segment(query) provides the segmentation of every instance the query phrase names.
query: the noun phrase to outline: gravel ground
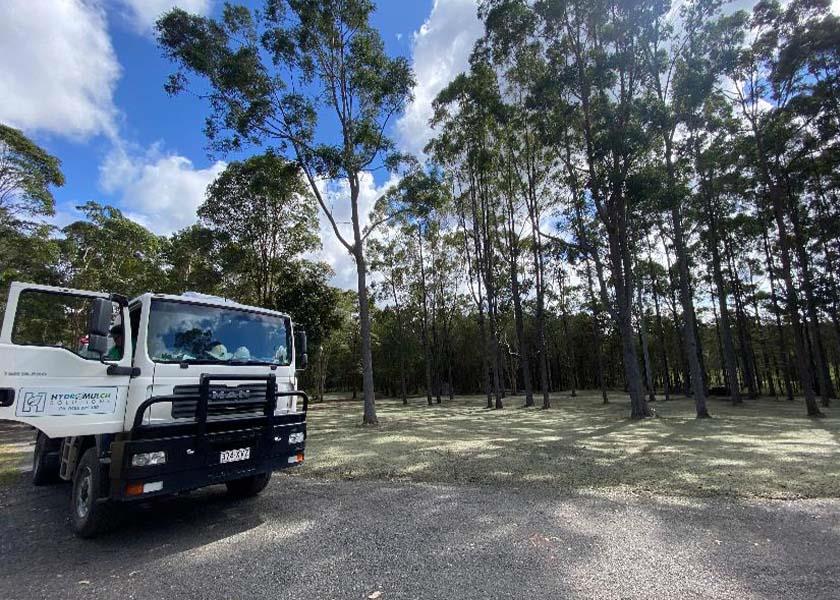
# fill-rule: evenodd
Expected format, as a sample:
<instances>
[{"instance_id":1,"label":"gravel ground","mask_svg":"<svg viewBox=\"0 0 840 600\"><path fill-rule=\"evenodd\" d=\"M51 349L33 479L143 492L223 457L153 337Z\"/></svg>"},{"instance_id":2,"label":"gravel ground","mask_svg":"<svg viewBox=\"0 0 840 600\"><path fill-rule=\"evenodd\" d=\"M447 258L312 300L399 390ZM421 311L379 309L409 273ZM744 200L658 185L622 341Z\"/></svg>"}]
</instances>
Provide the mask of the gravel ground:
<instances>
[{"instance_id":1,"label":"gravel ground","mask_svg":"<svg viewBox=\"0 0 840 600\"><path fill-rule=\"evenodd\" d=\"M399 598L675 598L838 598L840 587L840 499L777 501L722 498L679 498L603 493L564 495L544 489L365 481L326 481L278 474L261 497L234 503L217 487L137 508L126 515L122 528L90 542L74 539L66 522L68 486L33 488L22 475L0 489L0 599L12 600L36 598L137 599L347 598L388 600Z\"/></svg>"}]
</instances>

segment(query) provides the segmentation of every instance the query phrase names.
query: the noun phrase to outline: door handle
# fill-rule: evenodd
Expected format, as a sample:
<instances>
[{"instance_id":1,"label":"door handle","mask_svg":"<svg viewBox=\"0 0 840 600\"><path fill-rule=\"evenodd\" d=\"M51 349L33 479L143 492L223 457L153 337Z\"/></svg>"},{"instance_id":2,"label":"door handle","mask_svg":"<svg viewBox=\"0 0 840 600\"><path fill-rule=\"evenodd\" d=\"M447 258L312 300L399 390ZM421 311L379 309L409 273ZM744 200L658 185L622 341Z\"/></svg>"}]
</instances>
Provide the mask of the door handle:
<instances>
[{"instance_id":1,"label":"door handle","mask_svg":"<svg viewBox=\"0 0 840 600\"><path fill-rule=\"evenodd\" d=\"M108 366L106 373L109 375L114 375L136 377L140 375L141 371L139 367L126 367L112 364Z\"/></svg>"}]
</instances>

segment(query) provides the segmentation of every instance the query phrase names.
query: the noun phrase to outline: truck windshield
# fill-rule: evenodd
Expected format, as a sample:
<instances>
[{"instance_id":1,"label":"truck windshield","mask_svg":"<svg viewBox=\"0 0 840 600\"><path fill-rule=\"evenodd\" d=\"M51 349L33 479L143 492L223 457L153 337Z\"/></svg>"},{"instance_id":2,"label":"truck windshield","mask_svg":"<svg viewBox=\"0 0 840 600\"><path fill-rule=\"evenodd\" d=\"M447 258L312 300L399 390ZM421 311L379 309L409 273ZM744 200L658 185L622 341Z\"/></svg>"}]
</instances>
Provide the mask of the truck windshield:
<instances>
[{"instance_id":1,"label":"truck windshield","mask_svg":"<svg viewBox=\"0 0 840 600\"><path fill-rule=\"evenodd\" d=\"M148 332L148 351L152 360L159 362L236 363L289 365L291 360L291 335L288 318L237 309L163 300L152 300Z\"/></svg>"}]
</instances>

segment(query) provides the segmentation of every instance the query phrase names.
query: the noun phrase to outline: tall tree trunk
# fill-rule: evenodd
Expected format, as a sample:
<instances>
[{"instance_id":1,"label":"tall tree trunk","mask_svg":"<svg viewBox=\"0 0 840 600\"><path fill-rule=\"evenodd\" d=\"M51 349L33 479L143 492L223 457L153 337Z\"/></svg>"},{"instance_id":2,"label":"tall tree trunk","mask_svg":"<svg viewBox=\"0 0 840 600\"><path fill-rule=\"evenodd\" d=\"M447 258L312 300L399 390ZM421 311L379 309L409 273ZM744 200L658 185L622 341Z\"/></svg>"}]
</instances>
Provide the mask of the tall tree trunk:
<instances>
[{"instance_id":1,"label":"tall tree trunk","mask_svg":"<svg viewBox=\"0 0 840 600\"><path fill-rule=\"evenodd\" d=\"M527 339L526 341L519 278L519 241L516 230L515 210L513 204L512 190L509 192L507 202L508 217L507 226L508 248L508 256L511 285L511 292L514 308L515 329L517 337L519 357L519 367L521 372L525 396L525 407L534 407L533 388L531 378Z\"/></svg>"},{"instance_id":2,"label":"tall tree trunk","mask_svg":"<svg viewBox=\"0 0 840 600\"><path fill-rule=\"evenodd\" d=\"M586 187L596 207L598 218L606 228L608 243L608 252L615 293L615 316L621 338L624 372L630 398L632 418L646 418L652 415L643 393L632 323L632 275L630 271L631 259L629 248L626 198L619 153L613 153L609 188L602 187L600 179L601 169L596 153L596 144L593 126L591 97L592 89L588 68L581 56L579 47L575 47L576 77L580 92L580 112L582 116L582 131L585 144L585 155L588 174ZM566 159L571 171L577 170L573 162ZM571 27L576 27L573 20L567 22ZM567 152L570 145L566 139Z\"/></svg>"},{"instance_id":3,"label":"tall tree trunk","mask_svg":"<svg viewBox=\"0 0 840 600\"><path fill-rule=\"evenodd\" d=\"M399 352L400 388L401 397L403 404L407 404L407 392L405 354L405 349L401 342ZM395 315L397 319L398 331L401 340L406 340L405 336L402 311L400 306L394 281L392 276L390 280L392 295L394 301Z\"/></svg>"},{"instance_id":4,"label":"tall tree trunk","mask_svg":"<svg viewBox=\"0 0 840 600\"><path fill-rule=\"evenodd\" d=\"M372 352L370 311L368 293L366 282L367 268L364 252L364 246L360 222L359 207L359 185L358 176L349 178L351 198L351 217L354 237L353 254L355 259L357 274L357 288L359 303L359 311L364 407L362 424L373 425L378 424L378 420L375 407L375 397Z\"/></svg>"},{"instance_id":5,"label":"tall tree trunk","mask_svg":"<svg viewBox=\"0 0 840 600\"><path fill-rule=\"evenodd\" d=\"M471 213L471 233L470 237L473 244L475 261L473 266L470 249L470 245L467 239L467 230L465 210L461 210L459 215L464 233L464 248L472 291L472 281L475 280L477 291L472 293L477 306L478 314L478 321L482 348L483 376L488 409L493 408L493 397L491 381L490 346L488 335L485 311L485 297L482 291L484 274L483 255L481 240L476 186L477 180L470 165L469 172L469 194Z\"/></svg>"},{"instance_id":6,"label":"tall tree trunk","mask_svg":"<svg viewBox=\"0 0 840 600\"><path fill-rule=\"evenodd\" d=\"M567 369L570 375L570 397L577 397L576 362L574 348L574 344L569 332L569 317L566 302L566 292L562 271L560 277L561 299L562 303L561 316L565 341L565 345L568 357L568 365Z\"/></svg>"},{"instance_id":7,"label":"tall tree trunk","mask_svg":"<svg viewBox=\"0 0 840 600\"><path fill-rule=\"evenodd\" d=\"M489 359L489 350L490 344L488 336L485 313L484 307L482 302L479 308L478 315L480 335L483 347L483 368L485 392L487 402L486 406L489 410L493 408L493 398L491 378L491 367Z\"/></svg>"},{"instance_id":8,"label":"tall tree trunk","mask_svg":"<svg viewBox=\"0 0 840 600\"><path fill-rule=\"evenodd\" d=\"M648 334L643 302L642 301L641 282L636 286L637 294L637 300L639 315L639 328L640 338L643 356L643 362L645 373L645 380L648 393L648 401L653 403L656 399L648 343Z\"/></svg>"},{"instance_id":9,"label":"tall tree trunk","mask_svg":"<svg viewBox=\"0 0 840 600\"><path fill-rule=\"evenodd\" d=\"M701 188L706 201L707 246L711 254L713 279L717 293L718 308L720 323L719 327L726 377L732 403L736 405L743 403L740 393L736 356L733 342L727 298L728 292L724 279L719 245L720 241L718 217L715 205L715 199L709 189L710 183L707 178L703 178L701 170ZM699 147L696 151L699 164Z\"/></svg>"},{"instance_id":10,"label":"tall tree trunk","mask_svg":"<svg viewBox=\"0 0 840 600\"><path fill-rule=\"evenodd\" d=\"M677 310L676 287L674 281L672 265L670 257L670 251L667 243L664 243L667 270L669 281L669 301L677 344L677 348L680 359L678 373L681 385L679 386L686 396L690 396L690 385L691 379L687 362L687 357L684 349L683 338L678 334L684 327L683 322Z\"/></svg>"},{"instance_id":11,"label":"tall tree trunk","mask_svg":"<svg viewBox=\"0 0 840 600\"><path fill-rule=\"evenodd\" d=\"M666 335L660 308L659 297L659 283L657 274L652 271L651 278L651 284L657 328L657 333L660 338L660 344L662 357L663 369L664 400L669 402L671 384ZM647 238L648 254L648 262L652 265L652 250L649 235Z\"/></svg>"},{"instance_id":12,"label":"tall tree trunk","mask_svg":"<svg viewBox=\"0 0 840 600\"><path fill-rule=\"evenodd\" d=\"M632 274L627 272L631 259L628 245L621 232L608 227L608 236L610 249L609 253L614 283L619 330L621 339L625 379L630 397L632 418L648 418L651 414L643 392L633 325L632 320Z\"/></svg>"},{"instance_id":13,"label":"tall tree trunk","mask_svg":"<svg viewBox=\"0 0 840 600\"><path fill-rule=\"evenodd\" d=\"M541 228L541 210L536 187L536 170L530 144L531 138L526 131L526 162L527 170L526 203L531 226L532 246L532 255L534 270L536 305L535 323L537 340L537 355L539 363L540 383L543 399L542 408L547 409L551 408L548 357L548 349L545 330L545 266Z\"/></svg>"},{"instance_id":14,"label":"tall tree trunk","mask_svg":"<svg viewBox=\"0 0 840 600\"><path fill-rule=\"evenodd\" d=\"M794 393L791 376L791 366L787 340L781 318L781 309L779 305L776 287L775 268L771 252L767 230L763 228L762 232L764 249L770 284L771 296L778 340L779 352L782 363L782 368L787 400L794 401Z\"/></svg>"},{"instance_id":15,"label":"tall tree trunk","mask_svg":"<svg viewBox=\"0 0 840 600\"><path fill-rule=\"evenodd\" d=\"M358 291L359 297L362 364L364 407L363 424L372 425L378 424L378 419L376 414L375 405L370 316L369 302L366 281L366 265L362 250L357 250L356 257ZM361 248L360 241L357 248Z\"/></svg>"},{"instance_id":16,"label":"tall tree trunk","mask_svg":"<svg viewBox=\"0 0 840 600\"><path fill-rule=\"evenodd\" d=\"M592 273L590 262L588 258L586 260L586 268L589 296L592 311L593 337L597 358L597 378L602 397L603 404L609 404L604 369L603 344L601 335L600 318L601 311L594 291Z\"/></svg>"},{"instance_id":17,"label":"tall tree trunk","mask_svg":"<svg viewBox=\"0 0 840 600\"><path fill-rule=\"evenodd\" d=\"M473 205L473 223L479 272L485 292L487 334L485 338L485 350L488 366L490 370L490 379L492 387L492 395L495 400L495 407L500 409L502 405L500 382L500 369L498 335L495 317L495 285L492 258L493 250L489 236L490 220L488 213L489 207L481 184L480 175L474 183L471 198ZM488 408L494 407L491 397L488 396Z\"/></svg>"},{"instance_id":18,"label":"tall tree trunk","mask_svg":"<svg viewBox=\"0 0 840 600\"><path fill-rule=\"evenodd\" d=\"M707 409L703 371L699 357L699 341L696 336L696 329L694 305L690 287L688 256L683 229L681 209L681 204L676 198L671 197L671 214L679 283L679 293L683 316L683 335L686 358L691 375L693 393L697 418L706 418L710 416ZM672 152L670 140L666 144L666 165L671 196L676 188L676 180L672 158Z\"/></svg>"},{"instance_id":19,"label":"tall tree trunk","mask_svg":"<svg viewBox=\"0 0 840 600\"><path fill-rule=\"evenodd\" d=\"M812 383L812 374L807 355L807 349L799 311L799 301L793 278L793 269L788 232L784 217L784 210L781 191L775 184L771 184L769 192L779 239L780 251L780 256L782 263L782 278L785 284L787 311L794 337L794 350L801 387L804 397L808 416L821 416L824 414L818 408Z\"/></svg>"},{"instance_id":20,"label":"tall tree trunk","mask_svg":"<svg viewBox=\"0 0 840 600\"><path fill-rule=\"evenodd\" d=\"M788 188L788 203L794 234L794 242L800 268L802 287L805 294L805 304L809 336L812 342L813 357L822 405L826 407L830 405L830 400L836 396L835 391L828 370L825 349L820 328L819 318L815 296L809 256L808 255L806 234L803 229L798 203Z\"/></svg>"},{"instance_id":21,"label":"tall tree trunk","mask_svg":"<svg viewBox=\"0 0 840 600\"><path fill-rule=\"evenodd\" d=\"M426 390L427 404L431 407L433 403L432 396L433 387L432 368L432 358L431 343L429 337L429 322L426 278L425 265L423 249L423 239L421 227L417 225L417 237L419 258L421 279L421 305L422 311L421 334L424 351L424 362L426 385Z\"/></svg>"}]
</instances>

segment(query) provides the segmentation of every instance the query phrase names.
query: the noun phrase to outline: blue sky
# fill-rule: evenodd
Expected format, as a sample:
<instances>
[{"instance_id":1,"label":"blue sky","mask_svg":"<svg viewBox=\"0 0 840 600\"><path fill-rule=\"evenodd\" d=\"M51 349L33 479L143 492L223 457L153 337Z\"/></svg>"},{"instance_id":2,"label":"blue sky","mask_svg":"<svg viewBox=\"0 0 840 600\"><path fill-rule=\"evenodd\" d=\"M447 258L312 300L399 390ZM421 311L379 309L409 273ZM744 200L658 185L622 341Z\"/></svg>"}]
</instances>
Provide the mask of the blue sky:
<instances>
[{"instance_id":1,"label":"blue sky","mask_svg":"<svg viewBox=\"0 0 840 600\"><path fill-rule=\"evenodd\" d=\"M74 207L91 199L113 205L157 233L166 234L191 224L208 183L224 168L225 161L236 157L208 156L202 126L208 108L200 99L185 94L171 99L163 90L164 80L173 69L155 44L152 27L156 16L175 5L203 14L218 15L222 2L215 0L5 0L0 11L0 121L19 128L61 160L67 183L56 191L57 209L54 221L59 227L80 217ZM473 0L379 0L372 24L380 30L389 54L407 56L414 66L418 83L414 101L390 131L403 149L418 152L430 135L427 122L432 97L464 67L471 45L480 32ZM352 263L325 228L323 249L314 256L331 264L336 272L334 284L352 288L354 280ZM371 204L389 183L387 173L366 178L362 201ZM340 216L347 192L339 182L323 183Z\"/></svg>"},{"instance_id":2,"label":"blue sky","mask_svg":"<svg viewBox=\"0 0 840 600\"><path fill-rule=\"evenodd\" d=\"M152 27L157 16L176 5L192 12L214 15L219 13L223 0L3 0L0 4L0 122L20 128L62 161L67 184L56 191L57 211L52 221L60 227L81 217L74 208L90 199L113 205L158 234L168 234L196 222L195 210L202 201L207 186L232 157L207 155L202 128L207 108L201 100L185 95L170 99L163 90L163 82L172 69L155 44ZM390 130L401 149L419 153L432 133L428 125L432 101L439 90L465 68L468 55L482 28L476 17L476 0L379 0L372 22L380 31L390 54L409 57L417 80L414 100ZM322 215L322 248L311 257L329 263L335 272L333 284L350 289L355 288L355 267L343 247L338 243ZM362 215L394 180L381 172L363 177L361 195ZM322 182L338 221L349 221L348 188L338 182ZM749 8L755 0L734 0L730 8ZM840 14L840 0L833 0L834 12ZM244 0L259 5L262 0Z\"/></svg>"}]
</instances>

